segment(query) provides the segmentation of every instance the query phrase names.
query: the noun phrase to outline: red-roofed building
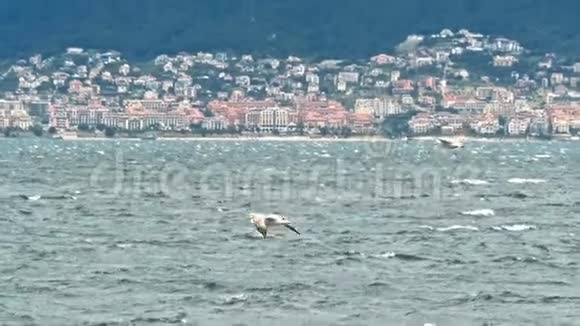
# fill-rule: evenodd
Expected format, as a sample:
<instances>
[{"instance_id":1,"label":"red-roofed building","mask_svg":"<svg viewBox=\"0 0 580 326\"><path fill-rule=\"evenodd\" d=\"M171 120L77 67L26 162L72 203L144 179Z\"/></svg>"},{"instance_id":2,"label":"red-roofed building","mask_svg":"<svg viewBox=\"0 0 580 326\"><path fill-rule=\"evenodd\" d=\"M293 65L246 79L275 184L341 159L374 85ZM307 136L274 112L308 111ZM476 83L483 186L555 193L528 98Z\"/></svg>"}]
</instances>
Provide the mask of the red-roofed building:
<instances>
[{"instance_id":1,"label":"red-roofed building","mask_svg":"<svg viewBox=\"0 0 580 326\"><path fill-rule=\"evenodd\" d=\"M290 127L296 125L298 116L295 110L288 108L270 107L272 108L250 110L245 116L245 127L251 129L256 129L258 128L262 131L272 132L275 131L287 132Z\"/></svg>"},{"instance_id":2,"label":"red-roofed building","mask_svg":"<svg viewBox=\"0 0 580 326\"><path fill-rule=\"evenodd\" d=\"M302 101L294 103L299 115L299 120L301 120L305 127L312 128L324 127L333 128L338 128L348 126L349 122L349 112L345 109L343 105L335 101Z\"/></svg>"},{"instance_id":3,"label":"red-roofed building","mask_svg":"<svg viewBox=\"0 0 580 326\"><path fill-rule=\"evenodd\" d=\"M408 94L413 92L414 88L413 81L409 80L398 80L393 82L393 91L392 89L393 94Z\"/></svg>"},{"instance_id":4,"label":"red-roofed building","mask_svg":"<svg viewBox=\"0 0 580 326\"><path fill-rule=\"evenodd\" d=\"M413 134L426 134L434 130L437 125L437 120L432 116L428 114L418 114L411 119L408 124L410 129Z\"/></svg>"},{"instance_id":5,"label":"red-roofed building","mask_svg":"<svg viewBox=\"0 0 580 326\"><path fill-rule=\"evenodd\" d=\"M572 105L570 106L552 106L547 110L548 114L549 120L552 126L552 132L558 134L569 134L571 131L571 129L580 129L580 106Z\"/></svg>"},{"instance_id":6,"label":"red-roofed building","mask_svg":"<svg viewBox=\"0 0 580 326\"><path fill-rule=\"evenodd\" d=\"M466 121L464 117L460 115L443 112L438 113L433 117L437 120L437 124L442 127L446 127L447 132L453 134L458 133L463 130L464 125Z\"/></svg>"},{"instance_id":7,"label":"red-roofed building","mask_svg":"<svg viewBox=\"0 0 580 326\"><path fill-rule=\"evenodd\" d=\"M474 120L471 124L472 129L479 134L484 135L495 135L499 130L499 119L495 114L487 113Z\"/></svg>"},{"instance_id":8,"label":"red-roofed building","mask_svg":"<svg viewBox=\"0 0 580 326\"><path fill-rule=\"evenodd\" d=\"M52 105L49 109L49 123L51 127L55 127L57 129L68 129L70 125L70 123L67 112L63 106L58 106Z\"/></svg>"},{"instance_id":9,"label":"red-roofed building","mask_svg":"<svg viewBox=\"0 0 580 326\"><path fill-rule=\"evenodd\" d=\"M436 85L436 82L435 78L431 77L424 78L426 79L421 80L420 85L425 88L430 89L435 89Z\"/></svg>"},{"instance_id":10,"label":"red-roofed building","mask_svg":"<svg viewBox=\"0 0 580 326\"><path fill-rule=\"evenodd\" d=\"M354 133L363 134L367 134L373 130L373 118L371 114L365 113L351 113L350 118L350 127Z\"/></svg>"},{"instance_id":11,"label":"red-roofed building","mask_svg":"<svg viewBox=\"0 0 580 326\"><path fill-rule=\"evenodd\" d=\"M370 61L378 65L381 65L392 64L396 62L396 58L392 56L390 56L386 54L379 54L379 55L372 57L371 57Z\"/></svg>"},{"instance_id":12,"label":"red-roofed building","mask_svg":"<svg viewBox=\"0 0 580 326\"><path fill-rule=\"evenodd\" d=\"M185 110L184 111L184 112L187 116L191 124L197 124L202 122L204 118L204 116L202 112L197 108L190 108Z\"/></svg>"},{"instance_id":13,"label":"red-roofed building","mask_svg":"<svg viewBox=\"0 0 580 326\"><path fill-rule=\"evenodd\" d=\"M463 114L479 114L483 113L485 109L487 104L486 102L470 98L457 97L453 95L448 95L443 98L442 106L446 108L452 108L457 110Z\"/></svg>"},{"instance_id":14,"label":"red-roofed building","mask_svg":"<svg viewBox=\"0 0 580 326\"><path fill-rule=\"evenodd\" d=\"M277 103L272 100L257 101L251 100L244 100L242 101L213 101L208 104L208 109L215 115L221 116L227 120L229 126L239 126L244 124L246 114L252 110L276 107Z\"/></svg>"},{"instance_id":15,"label":"red-roofed building","mask_svg":"<svg viewBox=\"0 0 580 326\"><path fill-rule=\"evenodd\" d=\"M510 119L507 128L508 134L514 136L518 136L525 135L529 128L532 119L529 117L521 116L523 117L515 117Z\"/></svg>"}]
</instances>

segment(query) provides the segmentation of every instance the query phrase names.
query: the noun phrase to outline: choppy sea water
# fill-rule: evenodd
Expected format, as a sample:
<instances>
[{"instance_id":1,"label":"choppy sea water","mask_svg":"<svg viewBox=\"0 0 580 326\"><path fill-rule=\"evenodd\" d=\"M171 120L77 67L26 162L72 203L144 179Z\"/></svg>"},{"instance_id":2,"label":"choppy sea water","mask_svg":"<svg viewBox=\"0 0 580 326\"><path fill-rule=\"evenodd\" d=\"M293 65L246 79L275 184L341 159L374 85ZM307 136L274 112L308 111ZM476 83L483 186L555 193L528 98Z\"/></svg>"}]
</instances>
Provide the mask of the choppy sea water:
<instances>
[{"instance_id":1,"label":"choppy sea water","mask_svg":"<svg viewBox=\"0 0 580 326\"><path fill-rule=\"evenodd\" d=\"M500 325L580 325L580 144L557 142L470 142L463 150L449 151L431 141L387 142L145 141L57 141L22 139L0 140L0 325ZM285 229L273 231L265 241L253 228L247 215L250 211L285 213L301 233L300 237Z\"/></svg>"}]
</instances>

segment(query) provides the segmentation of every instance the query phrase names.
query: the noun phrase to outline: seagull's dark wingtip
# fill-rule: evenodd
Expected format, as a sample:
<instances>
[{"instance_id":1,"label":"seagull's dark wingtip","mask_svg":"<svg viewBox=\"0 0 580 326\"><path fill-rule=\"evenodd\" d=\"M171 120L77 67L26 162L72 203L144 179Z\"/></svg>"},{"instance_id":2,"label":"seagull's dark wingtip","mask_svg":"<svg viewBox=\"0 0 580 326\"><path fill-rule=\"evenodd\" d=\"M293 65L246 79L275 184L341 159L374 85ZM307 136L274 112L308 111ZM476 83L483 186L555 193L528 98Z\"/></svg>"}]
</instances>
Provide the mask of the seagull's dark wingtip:
<instances>
[{"instance_id":1,"label":"seagull's dark wingtip","mask_svg":"<svg viewBox=\"0 0 580 326\"><path fill-rule=\"evenodd\" d=\"M285 225L286 227L294 232L298 235L301 235L299 231L296 230L293 226L289 225Z\"/></svg>"}]
</instances>

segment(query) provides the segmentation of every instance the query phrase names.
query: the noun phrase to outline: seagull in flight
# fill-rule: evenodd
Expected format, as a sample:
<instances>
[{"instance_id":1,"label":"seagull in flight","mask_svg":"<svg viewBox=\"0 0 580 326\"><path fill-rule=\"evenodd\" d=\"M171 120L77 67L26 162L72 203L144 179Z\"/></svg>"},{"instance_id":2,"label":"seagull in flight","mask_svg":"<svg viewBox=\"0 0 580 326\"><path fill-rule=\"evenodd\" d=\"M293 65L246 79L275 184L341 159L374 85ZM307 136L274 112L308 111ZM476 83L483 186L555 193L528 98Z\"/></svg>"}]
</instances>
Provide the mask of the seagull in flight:
<instances>
[{"instance_id":1,"label":"seagull in flight","mask_svg":"<svg viewBox=\"0 0 580 326\"><path fill-rule=\"evenodd\" d=\"M297 234L300 235L300 234L294 227L290 225L290 221L284 216L277 214L270 214L250 213L250 222L255 225L258 232L261 233L264 239L266 238L268 229L270 227L279 226L283 226L291 230Z\"/></svg>"},{"instance_id":2,"label":"seagull in flight","mask_svg":"<svg viewBox=\"0 0 580 326\"><path fill-rule=\"evenodd\" d=\"M464 147L464 143L462 141L458 140L448 140L440 138L440 139L437 140L445 147L451 149L455 149L462 148Z\"/></svg>"}]
</instances>

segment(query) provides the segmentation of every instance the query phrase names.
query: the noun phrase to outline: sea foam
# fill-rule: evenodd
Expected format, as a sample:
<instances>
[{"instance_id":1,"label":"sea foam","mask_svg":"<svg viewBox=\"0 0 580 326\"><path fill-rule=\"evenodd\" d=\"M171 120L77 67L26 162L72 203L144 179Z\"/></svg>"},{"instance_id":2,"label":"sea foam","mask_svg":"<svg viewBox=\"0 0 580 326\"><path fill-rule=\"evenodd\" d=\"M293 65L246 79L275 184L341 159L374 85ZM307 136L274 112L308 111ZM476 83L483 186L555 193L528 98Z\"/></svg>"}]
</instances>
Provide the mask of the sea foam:
<instances>
[{"instance_id":1,"label":"sea foam","mask_svg":"<svg viewBox=\"0 0 580 326\"><path fill-rule=\"evenodd\" d=\"M516 178L511 178L513 179L509 179L508 182L514 184L525 184L527 183L532 184L536 184L545 183L546 181L547 180L539 179L534 179Z\"/></svg>"},{"instance_id":2,"label":"sea foam","mask_svg":"<svg viewBox=\"0 0 580 326\"><path fill-rule=\"evenodd\" d=\"M461 213L462 215L471 216L484 216L486 217L495 216L495 214L494 210L490 209L479 209L481 210L466 211Z\"/></svg>"},{"instance_id":3,"label":"sea foam","mask_svg":"<svg viewBox=\"0 0 580 326\"><path fill-rule=\"evenodd\" d=\"M455 225L447 227L439 228L435 229L440 232L444 232L458 230L462 230L479 231L479 228L472 226Z\"/></svg>"},{"instance_id":4,"label":"sea foam","mask_svg":"<svg viewBox=\"0 0 580 326\"><path fill-rule=\"evenodd\" d=\"M455 180L451 181L452 184L456 184L475 185L485 185L489 184L488 182L484 180L474 179L464 179L462 180Z\"/></svg>"},{"instance_id":5,"label":"sea foam","mask_svg":"<svg viewBox=\"0 0 580 326\"><path fill-rule=\"evenodd\" d=\"M496 226L492 227L493 230L500 231L504 231L519 232L524 231L535 230L538 228L534 225L520 224L515 224L513 225L506 225Z\"/></svg>"}]
</instances>

